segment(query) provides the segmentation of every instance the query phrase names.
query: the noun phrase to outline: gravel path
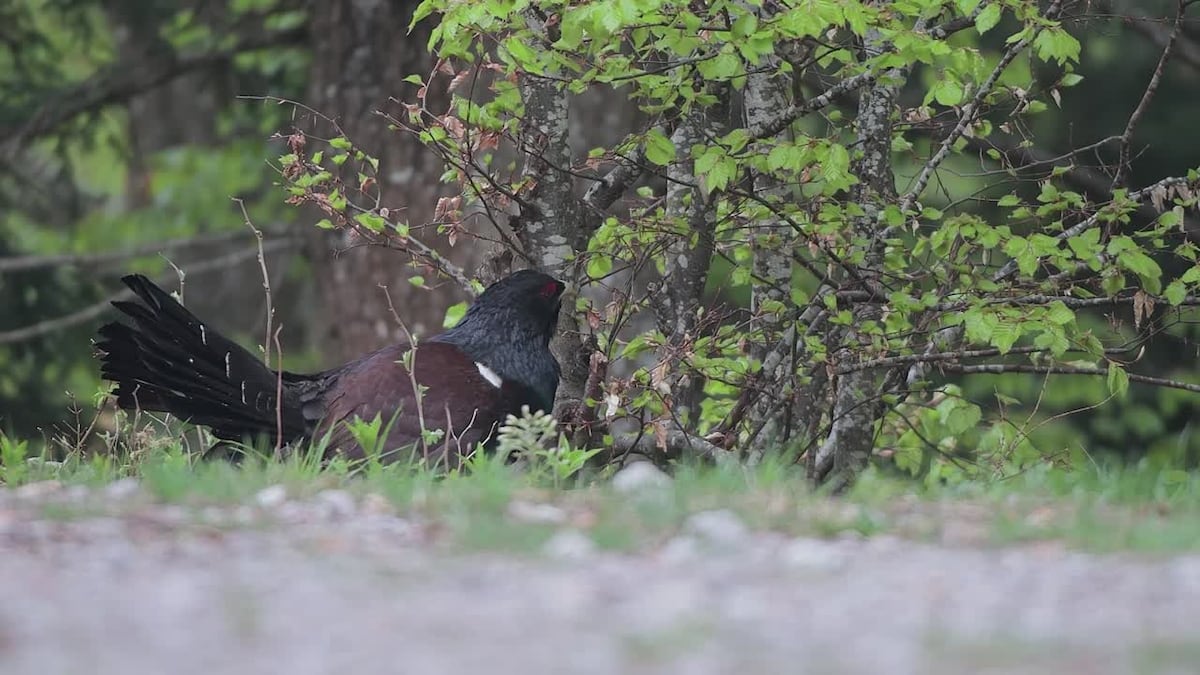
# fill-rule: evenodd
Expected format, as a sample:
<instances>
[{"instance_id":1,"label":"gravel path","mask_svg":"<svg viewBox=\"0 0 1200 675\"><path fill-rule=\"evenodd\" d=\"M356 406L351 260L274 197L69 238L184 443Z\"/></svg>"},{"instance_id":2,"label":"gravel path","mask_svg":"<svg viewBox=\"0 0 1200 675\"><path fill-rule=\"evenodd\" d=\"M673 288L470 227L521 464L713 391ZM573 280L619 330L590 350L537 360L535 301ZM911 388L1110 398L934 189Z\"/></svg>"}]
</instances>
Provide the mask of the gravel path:
<instances>
[{"instance_id":1,"label":"gravel path","mask_svg":"<svg viewBox=\"0 0 1200 675\"><path fill-rule=\"evenodd\" d=\"M125 675L391 673L581 674L586 673L1200 673L1200 556L1087 555L1052 545L987 550L922 544L887 536L830 540L800 539L747 531L729 511L702 512L665 545L631 554L596 551L581 534L564 528L539 555L466 554L448 551L425 525L334 493L304 504L263 496L274 516L263 523L260 506L193 512L174 506L148 505L112 516L62 517L35 496L0 495L0 673L7 675Z\"/></svg>"}]
</instances>

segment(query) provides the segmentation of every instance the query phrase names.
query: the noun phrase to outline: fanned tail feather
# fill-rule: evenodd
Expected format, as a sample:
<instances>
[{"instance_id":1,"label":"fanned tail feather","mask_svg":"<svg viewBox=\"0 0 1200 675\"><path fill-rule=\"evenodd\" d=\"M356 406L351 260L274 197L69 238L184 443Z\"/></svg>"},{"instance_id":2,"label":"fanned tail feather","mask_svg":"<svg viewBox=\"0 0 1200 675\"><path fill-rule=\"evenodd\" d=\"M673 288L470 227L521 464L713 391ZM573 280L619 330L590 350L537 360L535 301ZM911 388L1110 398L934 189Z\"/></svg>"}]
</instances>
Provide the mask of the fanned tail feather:
<instances>
[{"instance_id":1,"label":"fanned tail feather","mask_svg":"<svg viewBox=\"0 0 1200 675\"><path fill-rule=\"evenodd\" d=\"M192 423L210 427L216 437L232 442L264 436L273 440L280 431L283 443L302 437L307 429L300 402L287 385L300 377L284 372L282 408L276 405L280 376L240 346L209 328L173 298L142 275L131 275L121 278L143 303L117 301L112 305L135 321L133 325L111 322L100 328L101 376L118 384L115 394L121 408L165 412Z\"/></svg>"}]
</instances>

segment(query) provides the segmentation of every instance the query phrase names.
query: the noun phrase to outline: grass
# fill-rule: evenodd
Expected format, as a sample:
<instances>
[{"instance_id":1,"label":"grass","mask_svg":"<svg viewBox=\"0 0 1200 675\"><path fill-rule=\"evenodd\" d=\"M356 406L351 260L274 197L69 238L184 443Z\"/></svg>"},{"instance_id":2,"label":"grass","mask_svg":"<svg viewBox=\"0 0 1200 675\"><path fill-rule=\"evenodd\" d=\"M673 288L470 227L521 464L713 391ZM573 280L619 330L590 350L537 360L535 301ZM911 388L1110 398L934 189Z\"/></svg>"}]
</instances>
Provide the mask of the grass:
<instances>
[{"instance_id":1,"label":"grass","mask_svg":"<svg viewBox=\"0 0 1200 675\"><path fill-rule=\"evenodd\" d=\"M657 546L676 536L689 515L708 509L732 509L751 529L814 537L892 535L953 545L991 546L1051 542L1085 550L1156 553L1200 550L1200 474L1157 468L1148 464L1120 467L1091 466L1071 471L1043 465L1008 479L927 488L869 470L846 496L835 498L811 490L796 469L769 461L753 469L677 466L672 487L635 498L615 492L607 482L608 472L585 469L564 482L560 473L517 468L486 457L472 464L470 471L438 476L425 469L403 465L328 463L303 454L277 459L250 458L240 465L198 459L179 445L163 444L136 454L71 454L56 463L35 452L34 446L0 436L0 484L13 488L45 480L97 488L126 477L137 478L153 501L200 507L252 503L255 495L268 486L283 485L291 499L304 499L336 487L359 497L373 493L386 499L397 511L434 523L462 547L473 550L534 551L563 526L581 528L603 549L628 550ZM511 517L508 508L515 500L556 505L564 516L558 524L527 522ZM45 503L43 517L76 518L110 507L101 502L73 510L51 500Z\"/></svg>"}]
</instances>

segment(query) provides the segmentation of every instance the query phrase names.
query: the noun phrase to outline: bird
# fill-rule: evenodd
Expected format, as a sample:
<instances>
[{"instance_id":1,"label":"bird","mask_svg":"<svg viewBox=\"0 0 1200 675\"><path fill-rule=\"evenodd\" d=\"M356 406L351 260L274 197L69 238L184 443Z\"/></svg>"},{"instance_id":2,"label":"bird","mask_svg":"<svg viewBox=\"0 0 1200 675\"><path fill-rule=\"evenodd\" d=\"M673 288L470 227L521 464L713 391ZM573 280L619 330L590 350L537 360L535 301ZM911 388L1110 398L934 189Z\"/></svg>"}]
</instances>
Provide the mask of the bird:
<instances>
[{"instance_id":1,"label":"bird","mask_svg":"<svg viewBox=\"0 0 1200 675\"><path fill-rule=\"evenodd\" d=\"M113 301L113 306L133 322L112 321L100 327L96 343L102 379L115 383L115 400L121 409L167 413L194 425L208 427L224 453L265 439L280 448L296 448L307 442L323 442L326 459L338 454L350 459L363 459L369 451L356 440L351 428L355 419L369 422L378 416L388 434L374 448L386 462L408 457L455 467L479 448L494 450L498 429L510 414L519 416L524 409L551 413L562 371L549 346L557 326L565 283L536 270L519 270L486 287L456 325L430 338L392 344L328 370L307 374L273 370L252 353L211 328L144 275L132 274L121 277L138 301Z\"/></svg>"}]
</instances>

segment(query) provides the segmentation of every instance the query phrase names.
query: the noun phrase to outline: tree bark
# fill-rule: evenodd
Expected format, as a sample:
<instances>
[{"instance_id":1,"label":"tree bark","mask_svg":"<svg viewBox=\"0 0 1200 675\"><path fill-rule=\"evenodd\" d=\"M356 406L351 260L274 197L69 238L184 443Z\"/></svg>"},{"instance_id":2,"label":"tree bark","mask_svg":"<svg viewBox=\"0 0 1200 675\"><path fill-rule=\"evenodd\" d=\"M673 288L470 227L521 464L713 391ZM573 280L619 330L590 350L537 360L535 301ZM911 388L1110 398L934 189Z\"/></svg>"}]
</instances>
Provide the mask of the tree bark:
<instances>
[{"instance_id":1,"label":"tree bark","mask_svg":"<svg viewBox=\"0 0 1200 675\"><path fill-rule=\"evenodd\" d=\"M756 464L766 451L777 450L789 440L787 431L794 408L796 362L791 358L771 359L773 365L767 366L771 349L785 334L785 315L779 311L763 311L764 304L772 303L790 304L790 289L792 285L792 249L798 244L794 232L779 218L771 216L753 225L751 243L755 279L751 300L753 327L762 335L751 354L765 364L755 382L756 398L750 409L747 426L759 433L746 447L746 459ZM789 105L788 96L791 86L791 75L779 72L781 61L778 56L772 56L759 71L748 73L744 97L746 128L763 128ZM789 198L789 189L773 176L761 174L755 177L753 188L759 198L782 207ZM794 352L797 332L788 330L788 352Z\"/></svg>"},{"instance_id":2,"label":"tree bark","mask_svg":"<svg viewBox=\"0 0 1200 675\"><path fill-rule=\"evenodd\" d=\"M853 223L853 236L868 247L864 262L855 268L855 276L868 284L878 283L882 264L882 242L879 216L885 203L896 200L895 179L891 164L892 115L904 74L895 68L865 91L859 102L857 140L862 154L853 167L859 180L852 194L852 199L862 207L864 214ZM834 402L829 433L810 464L811 477L820 481L832 476L833 486L839 490L848 486L867 464L873 448L875 423L882 413L878 376L870 370L861 370L838 376L834 383ZM836 351L838 360L850 359L858 336L853 327L881 317L881 307L869 302L855 307L852 328L839 332L843 346ZM868 35L864 51L871 56L880 54L884 46L880 35Z\"/></svg>"},{"instance_id":3,"label":"tree bark","mask_svg":"<svg viewBox=\"0 0 1200 675\"><path fill-rule=\"evenodd\" d=\"M349 2L320 2L312 5L311 26L313 61L307 105L332 119L358 148L377 158L381 204L410 224L412 235L445 255L452 262L472 272L483 257L482 243L460 239L454 247L429 224L439 196L449 193L438 181L443 169L439 160L411 135L391 130L377 111L398 107L388 99L412 100L416 87L401 80L411 73L428 76L435 62L426 49L432 24L428 19L407 31L417 0L372 0ZM400 251L356 245L349 232L309 229L307 250L323 304L319 341L327 362L343 361L402 338L403 332L389 309L388 294L399 317L414 334L428 336L441 331L445 308L467 297L452 282L434 283L432 273L416 266ZM308 130L325 138L334 134L329 124L316 119ZM413 287L406 279L419 274L430 282L430 288ZM432 107L444 106L431 87L428 102Z\"/></svg>"}]
</instances>

